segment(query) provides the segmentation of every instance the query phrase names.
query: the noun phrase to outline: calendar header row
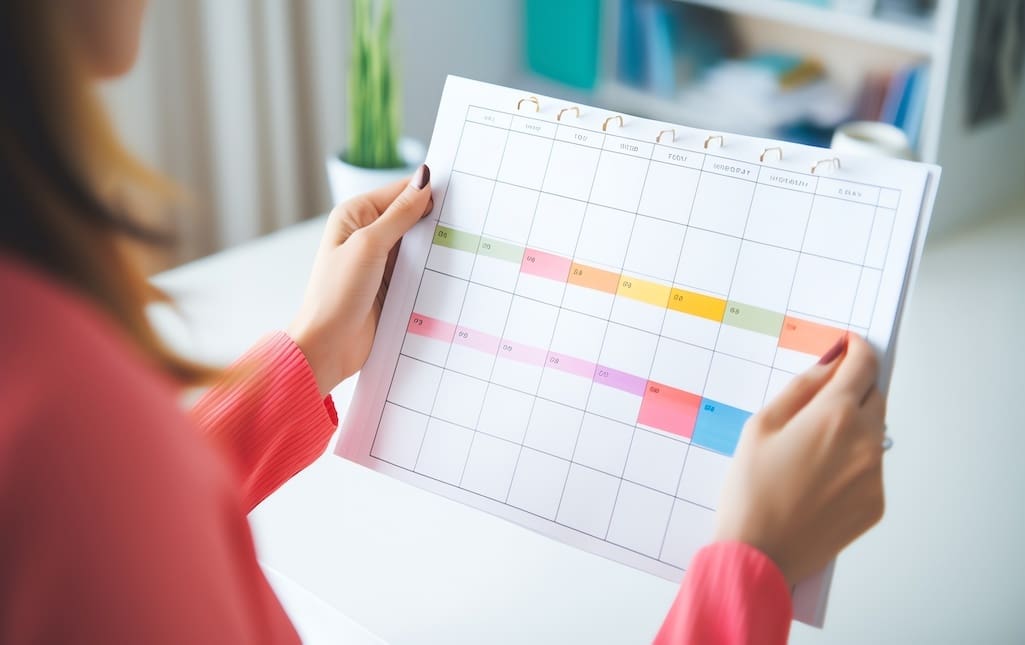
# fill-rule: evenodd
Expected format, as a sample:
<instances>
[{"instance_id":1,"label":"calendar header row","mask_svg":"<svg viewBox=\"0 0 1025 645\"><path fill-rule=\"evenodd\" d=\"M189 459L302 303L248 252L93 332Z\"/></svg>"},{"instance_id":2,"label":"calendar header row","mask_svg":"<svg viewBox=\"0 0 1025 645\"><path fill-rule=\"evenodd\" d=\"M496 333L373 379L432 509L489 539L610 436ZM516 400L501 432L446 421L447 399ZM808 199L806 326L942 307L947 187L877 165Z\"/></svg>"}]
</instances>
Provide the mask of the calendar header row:
<instances>
[{"instance_id":1,"label":"calendar header row","mask_svg":"<svg viewBox=\"0 0 1025 645\"><path fill-rule=\"evenodd\" d=\"M753 163L711 152L700 152L660 142L655 143L550 121L471 106L467 111L466 120L470 122L600 150L708 172L765 185L891 209L896 209L900 192L862 183L777 168L770 162Z\"/></svg>"}]
</instances>

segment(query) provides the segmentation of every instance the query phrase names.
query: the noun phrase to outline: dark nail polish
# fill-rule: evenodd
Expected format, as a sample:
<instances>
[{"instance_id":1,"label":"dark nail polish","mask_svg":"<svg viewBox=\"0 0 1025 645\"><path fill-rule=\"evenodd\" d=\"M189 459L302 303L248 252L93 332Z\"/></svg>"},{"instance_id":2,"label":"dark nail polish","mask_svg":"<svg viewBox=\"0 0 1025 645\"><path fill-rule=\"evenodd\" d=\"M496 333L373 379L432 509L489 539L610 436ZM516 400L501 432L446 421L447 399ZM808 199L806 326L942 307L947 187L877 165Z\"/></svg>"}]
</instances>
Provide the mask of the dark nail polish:
<instances>
[{"instance_id":1,"label":"dark nail polish","mask_svg":"<svg viewBox=\"0 0 1025 645\"><path fill-rule=\"evenodd\" d=\"M828 365L839 357L846 347L847 343L847 335L843 334L836 342L819 360L819 365Z\"/></svg>"},{"instance_id":2,"label":"dark nail polish","mask_svg":"<svg viewBox=\"0 0 1025 645\"><path fill-rule=\"evenodd\" d=\"M422 164L418 169L412 178L411 185L412 185L419 190L423 189L430 181L430 169L426 164Z\"/></svg>"}]
</instances>

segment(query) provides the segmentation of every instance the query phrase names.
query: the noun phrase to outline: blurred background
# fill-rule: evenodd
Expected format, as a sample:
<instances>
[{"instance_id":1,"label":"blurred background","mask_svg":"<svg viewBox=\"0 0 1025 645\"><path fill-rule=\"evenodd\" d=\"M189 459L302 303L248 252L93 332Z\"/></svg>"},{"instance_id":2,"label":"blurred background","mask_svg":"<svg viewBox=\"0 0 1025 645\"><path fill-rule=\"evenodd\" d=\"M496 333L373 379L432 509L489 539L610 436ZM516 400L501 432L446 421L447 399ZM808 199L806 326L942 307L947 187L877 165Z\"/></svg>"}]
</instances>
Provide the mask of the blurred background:
<instances>
[{"instance_id":1,"label":"blurred background","mask_svg":"<svg viewBox=\"0 0 1025 645\"><path fill-rule=\"evenodd\" d=\"M853 120L883 121L904 130L915 157L945 167L933 233L959 228L1012 201L1025 187L1024 0L510 0L395 1L392 46L400 95L401 134L427 145L445 76L452 73L694 127L774 137L828 146L835 128ZM196 258L327 211L331 204L324 164L347 147L347 76L352 44L351 0L152 0L139 64L130 75L104 89L124 138L140 156L181 183L193 197L186 216L178 218L182 243L175 263Z\"/></svg>"}]
</instances>

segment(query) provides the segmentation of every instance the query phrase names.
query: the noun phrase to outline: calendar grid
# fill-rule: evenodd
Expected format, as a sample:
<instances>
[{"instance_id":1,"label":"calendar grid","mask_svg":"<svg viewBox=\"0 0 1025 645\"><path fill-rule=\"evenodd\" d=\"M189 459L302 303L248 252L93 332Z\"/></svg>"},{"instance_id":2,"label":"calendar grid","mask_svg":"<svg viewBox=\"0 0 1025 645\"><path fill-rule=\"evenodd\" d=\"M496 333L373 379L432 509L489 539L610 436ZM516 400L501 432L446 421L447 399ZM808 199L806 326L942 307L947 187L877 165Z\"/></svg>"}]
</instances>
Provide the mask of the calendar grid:
<instances>
[{"instance_id":1,"label":"calendar grid","mask_svg":"<svg viewBox=\"0 0 1025 645\"><path fill-rule=\"evenodd\" d=\"M581 412L581 425L577 427L572 450L569 459L555 454L549 453L536 446L530 446L529 449L549 456L567 462L565 478L563 478L561 492L552 517L534 512L528 509L517 506L518 510L556 523L566 528L603 540L609 540L609 535L624 481L661 495L668 495L672 500L669 513L665 519L661 542L656 555L639 551L627 545L614 542L616 546L682 571L682 567L667 561L663 557L672 516L678 503L685 503L712 512L715 508L681 496L679 491L687 466L687 462L692 449L708 452L707 448L695 445L690 438L683 440L670 433L665 433L666 438L685 445L683 460L676 477L676 486L673 493L669 494L662 490L630 479L624 471L615 476L618 480L615 496L612 505L613 510L609 515L604 534L600 537L558 520L562 508L571 471L574 466L608 475L612 474L587 464L576 461L576 455L584 422L587 415L592 415L619 423L620 420L607 417L589 409L590 400L597 380L592 379L588 385L588 392L583 408L576 407L564 401L558 401L542 396L540 391L544 372L547 368L541 365L540 372L542 376L538 378L538 384L534 392L523 392L531 397L530 411L527 416L527 428L529 428L539 400L545 401L576 410ZM481 226L482 231L479 235L473 232L467 232L482 241L485 237L518 246L522 242L505 238L491 233L485 234L485 228L491 209L491 202L494 198L496 186L502 184L532 191L538 195L528 230L524 248L547 252L554 251L543 246L528 242L537 220L540 203L540 197L548 193L543 189L551 168L552 153L557 145L581 145L573 142L557 139L553 137L542 137L525 132L516 133L550 140L551 144L542 177L541 187L537 189L505 181L499 178L501 168L505 161L506 147L513 130L470 121L468 117L464 120L464 124L456 150L457 157L462 142L466 124L472 123L505 131L505 140L499 162L499 168L494 177L490 177L453 169L452 175L460 174L480 179L491 183L489 202ZM687 237L692 231L696 231L728 237L738 240L738 248L742 248L743 243L750 241L744 234L738 235L732 235L721 230L715 230L702 227L694 223L691 218L700 188L702 179L709 173L735 181L747 182L756 186L765 186L769 185L760 183L761 175L766 166L755 166L757 173L753 180L724 174L719 174L703 169L687 168L696 173L697 177L694 190L688 210L689 214L685 224L675 221L669 220L650 214L643 214L639 213L640 204L635 204L633 211L622 211L631 214L632 222L626 240L626 248L630 248L634 230L639 218L645 218L680 226L682 230L681 247L686 244ZM418 451L411 470L421 476L430 478L449 485L454 485L446 480L434 478L429 474L417 470L420 461L420 457L430 426L430 422L435 419L471 431L469 446L466 457L463 462L461 471L455 485L463 490L487 497L489 496L462 487L470 457L479 434L489 434L479 427L483 416L484 410L483 406L478 410L476 422L473 427L458 424L448 419L438 419L435 414L441 387L440 383L435 391L430 413L426 414L418 410L407 408L396 402L391 400L391 392L394 385L396 372L393 370L386 399L392 405L406 409L417 414L424 414L428 420L427 428L420 442L420 447ZM470 285L475 285L509 294L510 299L510 307L506 312L500 338L505 338L509 330L510 317L513 303L519 298L536 302L540 304L551 305L555 304L546 301L537 299L519 291L520 279L523 271L517 272L511 291L495 285L473 280L473 270L476 265L478 255L474 251L470 265L470 269L465 276L455 274L428 267L422 276L416 292L418 298L423 284L423 277L428 271L447 276L465 283L462 300L457 316L451 324L459 325L469 292ZM721 332L726 323L720 322L715 331L715 339L710 347L694 343L687 340L673 338L675 342L710 351L712 356L722 355L764 367L772 372L776 371L792 375L794 372L777 365L777 359L779 348L779 344L774 348L772 360L768 363L760 362L747 356L736 355L719 348ZM861 278L864 274L865 264L867 260L867 251L863 254L861 264L827 256L807 253L803 249L811 219L811 214L814 210L815 198L824 197L831 199L840 199L835 197L819 196L816 190L811 190L810 194L811 204L809 208L809 215L805 221L800 250L796 250L784 246L774 245L758 239L756 243L800 256L805 254L836 262L842 262L859 268L859 287ZM848 329L852 328L853 307L845 322L830 319L818 314L806 314L791 306L794 283L796 279L796 272L791 280L790 287L785 306L781 315L788 315L792 313L820 320L824 320L836 325L842 325ZM518 446L518 452L504 499L490 498L508 504L511 491L514 484L524 450L529 447L525 445L526 433L530 430L525 430L523 435L518 443L512 442L505 437L488 435L503 442L512 443ZM656 338L656 347L660 346L664 339L671 338L664 335L666 321L670 311L667 304L660 312L660 321L657 332L631 325L622 320L616 320L614 324L646 334L653 334ZM486 401L487 394L492 387L492 380L498 360L497 355L491 364L491 376L487 379L481 379L477 375L463 373L447 365L452 347L450 343L443 365L437 366L442 369L442 373L451 372L470 378L484 381L484 396ZM550 354L553 350L555 332L558 328L558 322L563 312L569 310L564 308L566 292L570 289L568 284L562 288L562 293L557 304L553 331L546 348L540 348ZM630 440L624 460L624 468L629 463L629 459L639 432L657 436L662 436L661 432L655 432L639 426L643 425L638 420L632 424ZM585 311L572 310L577 313L601 321L604 325L604 331L598 353L599 358L603 354L610 326L613 322L611 318L604 318ZM639 195L643 195L649 174L653 165L658 164L671 167L673 165L654 159L654 146L646 159L645 171ZM669 281L669 287L676 288L708 290L697 285L689 285L678 280L679 268L684 258L682 251L676 261L676 274L673 279ZM591 198L597 176L596 172L591 179L591 186L588 192L588 198L583 200L560 194L555 194L561 199L567 199L584 204L585 209L593 205ZM732 293L737 274L738 265L734 264L726 292L717 294L728 299ZM752 194L748 199L746 212L742 231L746 231L756 196L753 189ZM602 147L598 150L598 160L595 164L600 164L602 158L608 155L630 156ZM634 277L662 281L662 277L648 274L635 270L630 270L629 275ZM583 222L577 232L576 240L569 258L574 262L583 229ZM704 383L701 392L708 386L708 381L712 368L712 362L705 369ZM399 355L428 364L434 364L417 357L400 350ZM654 365L653 361L648 367L646 380L651 381ZM626 273L624 269L613 269L612 273L617 273L622 281ZM377 456L381 460L401 468L405 467ZM768 381L763 392L762 401L766 397L769 386ZM690 151L703 155L705 159L715 156L695 151ZM622 295L612 294L612 301L616 302ZM438 211L444 215L444 200ZM863 206L864 202L843 199ZM789 190L785 187L771 186L776 189ZM817 182L818 178L810 175L810 179ZM878 208L879 197L877 195L875 208ZM718 158L728 162L734 161L727 158ZM600 264L591 259L589 264ZM445 223L444 226L452 226L452 223ZM439 220L439 228L444 224ZM890 235L892 239L893 231L891 227ZM797 191L806 194L810 193L803 191ZM878 291L874 297L878 299ZM371 455L375 451L372 446ZM876 222L873 218L873 227ZM873 188L877 187L865 184ZM620 137L626 139L630 137Z\"/></svg>"},{"instance_id":2,"label":"calendar grid","mask_svg":"<svg viewBox=\"0 0 1025 645\"><path fill-rule=\"evenodd\" d=\"M528 187L498 179L493 179L465 171L457 170L452 172L528 190L535 190ZM702 231L722 235L743 241L745 237L693 225L687 225L688 229L692 228ZM811 256L835 261L860 267L860 263L813 253L805 253ZM794 249L765 242L759 240L759 244L782 250L793 251ZM663 222L676 224L677 222L651 215L641 215L643 216ZM808 193L814 196L840 200L863 205L863 202L857 202L850 200L843 200L839 198L819 195ZM586 204L590 204L585 200L581 200L563 195L557 195L561 198ZM497 235L489 235L488 237L515 244L516 242ZM671 164L652 159L651 163L672 167ZM762 186L767 185L738 178L731 178L740 181L745 181ZM646 276L642 273L637 274L648 278L654 276ZM540 246L539 250L550 251Z\"/></svg>"},{"instance_id":3,"label":"calendar grid","mask_svg":"<svg viewBox=\"0 0 1025 645\"><path fill-rule=\"evenodd\" d=\"M512 300L515 296L516 287L518 285L521 274L518 272L512 292L510 294L510 307L506 314L503 326L502 336L504 339L508 326ZM490 373L485 385L484 395L485 400L492 384L491 381L494 375L494 368L497 363L497 357L492 365ZM552 150L550 148L545 163L545 168L542 174L542 182L547 176L550 166ZM540 206L540 198L535 204L534 211L531 218L531 223L528 229L528 238L537 216L537 211ZM514 478L510 478L509 486L507 487L505 496L502 502L507 502L513 479ZM465 475L466 464L464 464L463 472L460 476L459 486L462 487L462 481ZM478 414L476 426L479 427L480 422L480 418L483 413L483 404L482 409ZM530 411L528 414L528 421L533 412L533 406L536 401L536 397L532 402ZM516 466L518 465L519 455L517 455L517 462L512 469L515 475ZM472 439L476 438L476 434L472 436L470 450L472 450L473 443ZM520 453L522 453L522 437L519 446L520 444ZM496 178L491 181L497 182L498 173L496 171ZM470 452L468 451L467 463L468 461ZM464 128L466 123L464 120ZM524 437L526 431L524 429ZM470 274L472 277L472 270Z\"/></svg>"},{"instance_id":4,"label":"calendar grid","mask_svg":"<svg viewBox=\"0 0 1025 645\"><path fill-rule=\"evenodd\" d=\"M640 205L640 200L650 172L651 158L650 154L645 167L645 174L641 184L641 189L638 196L638 201L634 208L633 217L630 232L627 237L627 241L626 245L628 249L633 235L639 214L636 212ZM580 433L582 432L585 416L581 415L581 420L576 433L573 449L570 456L570 468L575 463L574 459L579 441ZM608 329L612 322L606 321L605 327L598 353L598 358L600 358L604 349L608 334ZM588 392L584 407L585 409L585 415L594 391L595 382L593 378L588 387ZM562 506L562 503L565 496L566 483L564 483L560 496L556 512L556 518L558 518L558 513ZM610 514L609 521L605 531L603 535L603 539L607 539L615 508L615 498L613 504L613 510ZM574 247L574 257L576 254L576 249L579 245L579 241L580 233ZM565 298L565 291L562 300L560 303L560 311L563 307ZM598 162L600 165L601 158L601 154L607 154L603 149L599 156ZM628 449L624 468L629 459L629 451ZM593 194L593 182L589 193ZM581 234L583 229L583 224L581 227Z\"/></svg>"},{"instance_id":5,"label":"calendar grid","mask_svg":"<svg viewBox=\"0 0 1025 645\"><path fill-rule=\"evenodd\" d=\"M565 300L566 287L560 297L560 302L557 311L552 333L552 337L548 344L547 352L550 353L555 338L555 334L558 328L558 320L562 313ZM570 460L560 494L560 498L555 511L551 520L557 522L562 500L572 467L572 460ZM529 430L531 421L536 410L536 400L543 382L544 374L544 367L542 367L542 373L538 381L537 389L534 395L534 403L528 416L527 425L527 430L525 431L524 438ZM513 471L512 481L516 481L516 474L519 467L525 446L522 443L520 449ZM584 224L583 218L574 242L573 255L578 247ZM592 178L587 191L589 199L593 193L594 187L597 177L597 173ZM581 417L581 424L583 423L583 419L587 412L587 402L585 400L584 411ZM598 155L598 164L600 164L601 157L607 151L601 150ZM593 389L593 379L589 386L588 401L590 397L590 390ZM552 152L554 152L557 141L552 141ZM584 217L586 218L586 205L590 203L584 199L585 209ZM599 349L598 355L600 356L604 341L604 336L603 339L602 348ZM544 178L541 183L542 190L539 193L543 192ZM580 427L577 428L577 436L579 436ZM607 331L608 323L606 320L605 325ZM530 449L537 449L533 447Z\"/></svg>"},{"instance_id":6,"label":"calendar grid","mask_svg":"<svg viewBox=\"0 0 1025 645\"><path fill-rule=\"evenodd\" d=\"M679 490L686 467L687 462L693 443L689 442L684 454L684 457L677 480L677 492ZM659 550L659 560L662 560L662 556L670 527L671 514L667 521L661 544ZM754 192L752 192L751 200L749 201L745 218L745 230L750 217L751 207L754 201ZM711 361L705 374L703 386L700 391L704 392L708 385L708 382L711 371ZM713 347L718 348L722 327L721 325L716 332L716 339ZM732 291L733 282L736 278L736 264L730 279L730 288L727 292ZM759 168L759 176L761 172L761 168ZM682 263L682 256L680 260Z\"/></svg>"},{"instance_id":7,"label":"calendar grid","mask_svg":"<svg viewBox=\"0 0 1025 645\"><path fill-rule=\"evenodd\" d=\"M434 400L431 406L431 412L427 415L429 419L435 420L434 411L438 403L438 399L441 389L441 381L435 393ZM425 431L417 457L412 470L416 471L427 435L427 431ZM464 291L462 300L459 311L457 315L457 320L461 317L463 308L465 304L468 291L468 284ZM508 140L511 133L507 130L503 143L503 148L499 158L504 161L505 150L508 144ZM492 186L488 202L488 206L485 212L485 223L489 213L491 203L494 197L494 186ZM450 344L447 350L445 363L447 364L453 345ZM478 257L475 253L471 266L471 274L472 268L476 263ZM426 429L430 431L430 420ZM501 167L501 160L499 164L499 170Z\"/></svg>"},{"instance_id":8,"label":"calendar grid","mask_svg":"<svg viewBox=\"0 0 1025 645\"><path fill-rule=\"evenodd\" d=\"M687 236L691 229L689 226L685 226L680 246L680 251L677 258L674 276L678 274L683 255L682 250L686 243ZM691 198L688 208L688 214L687 221L690 222L697 193L700 189L701 175L699 174L695 183L695 196ZM636 423L631 434L631 438L626 455L626 463L628 463L638 431L649 432L646 430L640 429ZM668 306L663 313L659 328L659 337L658 344L660 345L662 341L666 317L667 319L669 311ZM686 455L692 444L688 439L683 463L681 464L680 473L681 478L686 462ZM653 360L647 375L646 380L650 382L654 371L654 362ZM668 529L670 517L666 518L665 526L661 543L665 542L665 535ZM619 499L619 495L622 489L622 480L617 489L616 499L613 505L618 504ZM678 476L673 497L678 499L679 481ZM653 559L661 561L661 555L662 547L660 543L659 556ZM609 523L609 527L611 527L612 518L610 516ZM631 482L642 486L644 485L637 482ZM711 511L715 509L706 507ZM656 345L656 353L658 349L658 345Z\"/></svg>"}]
</instances>

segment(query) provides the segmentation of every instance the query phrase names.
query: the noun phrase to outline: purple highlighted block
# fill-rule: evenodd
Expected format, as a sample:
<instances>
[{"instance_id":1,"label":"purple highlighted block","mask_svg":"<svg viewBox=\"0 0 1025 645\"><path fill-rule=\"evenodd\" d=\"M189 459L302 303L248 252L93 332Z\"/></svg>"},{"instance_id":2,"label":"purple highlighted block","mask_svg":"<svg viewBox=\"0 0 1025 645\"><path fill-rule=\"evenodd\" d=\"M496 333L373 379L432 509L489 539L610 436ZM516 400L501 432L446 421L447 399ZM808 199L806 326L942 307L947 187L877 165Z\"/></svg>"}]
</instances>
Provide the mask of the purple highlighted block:
<instances>
[{"instance_id":1,"label":"purple highlighted block","mask_svg":"<svg viewBox=\"0 0 1025 645\"><path fill-rule=\"evenodd\" d=\"M594 374L594 379L595 383L603 385L639 396L643 396L647 383L647 379L643 378L600 365L598 365Z\"/></svg>"}]
</instances>

